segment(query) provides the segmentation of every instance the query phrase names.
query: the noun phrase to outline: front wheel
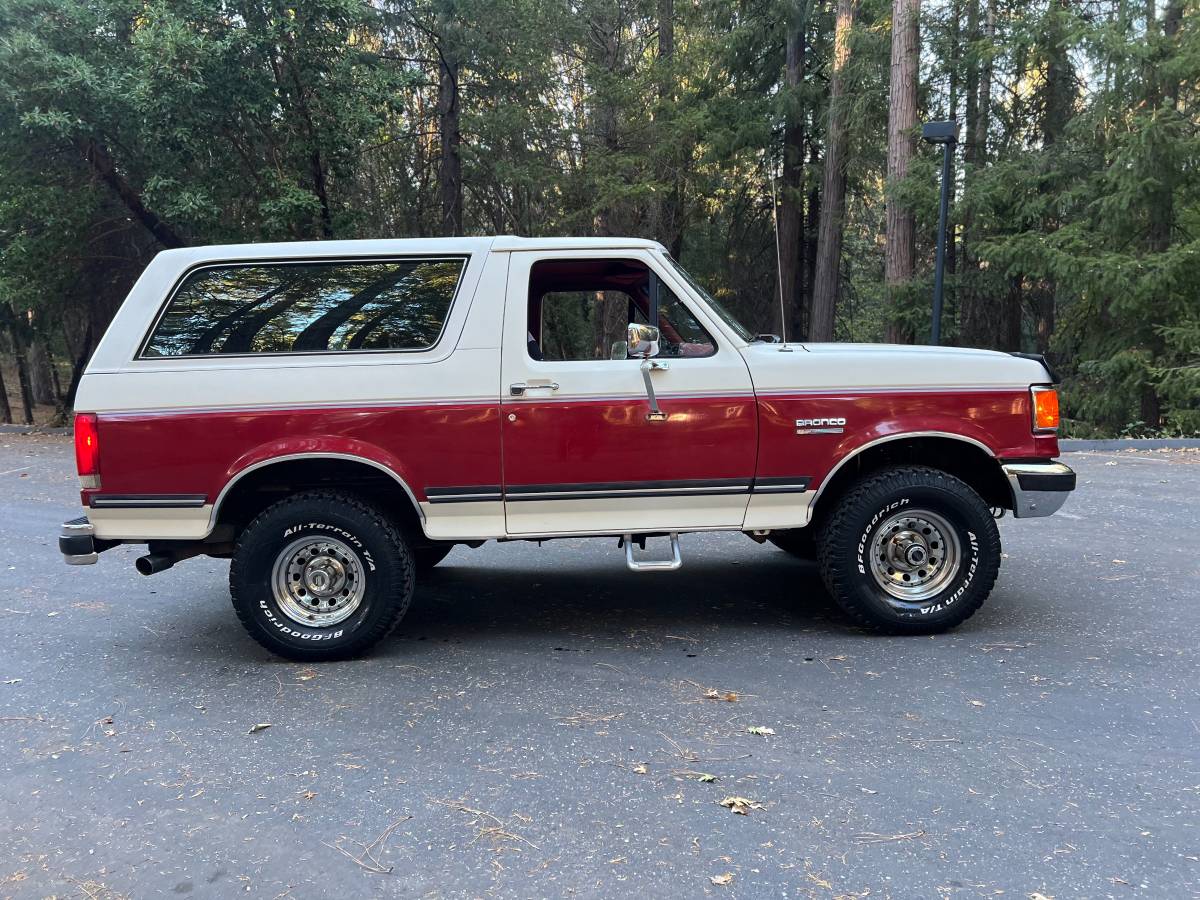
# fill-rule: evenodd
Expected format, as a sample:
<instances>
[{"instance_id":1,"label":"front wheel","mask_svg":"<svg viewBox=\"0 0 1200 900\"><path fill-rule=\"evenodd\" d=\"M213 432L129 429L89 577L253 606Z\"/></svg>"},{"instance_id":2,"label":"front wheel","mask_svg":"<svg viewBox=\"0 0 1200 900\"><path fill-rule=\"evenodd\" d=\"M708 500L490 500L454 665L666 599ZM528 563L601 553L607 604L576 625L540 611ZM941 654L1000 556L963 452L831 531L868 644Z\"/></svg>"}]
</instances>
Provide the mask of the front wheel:
<instances>
[{"instance_id":1,"label":"front wheel","mask_svg":"<svg viewBox=\"0 0 1200 900\"><path fill-rule=\"evenodd\" d=\"M308 661L339 659L359 655L388 635L404 615L412 597L414 582L414 556L400 531L383 512L353 495L323 489L294 495L267 508L246 527L237 540L230 571L230 591L236 613L251 636L270 651L290 659Z\"/></svg>"},{"instance_id":2,"label":"front wheel","mask_svg":"<svg viewBox=\"0 0 1200 900\"><path fill-rule=\"evenodd\" d=\"M998 573L1001 555L999 533L989 507L966 483L937 469L914 466L887 469L868 476L842 497L818 535L818 559L823 579L836 602L859 624L887 633L932 633L952 629L976 612L990 593Z\"/></svg>"}]
</instances>

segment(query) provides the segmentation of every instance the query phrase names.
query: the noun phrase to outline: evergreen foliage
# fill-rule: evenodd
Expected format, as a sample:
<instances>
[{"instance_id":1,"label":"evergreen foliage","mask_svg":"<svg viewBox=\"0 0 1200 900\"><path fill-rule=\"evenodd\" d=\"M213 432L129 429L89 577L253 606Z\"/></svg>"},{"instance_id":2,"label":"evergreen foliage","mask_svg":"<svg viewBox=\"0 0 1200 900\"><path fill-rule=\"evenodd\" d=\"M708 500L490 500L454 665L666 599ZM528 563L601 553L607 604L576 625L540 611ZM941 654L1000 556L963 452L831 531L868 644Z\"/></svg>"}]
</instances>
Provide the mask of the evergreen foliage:
<instances>
[{"instance_id":1,"label":"evergreen foliage","mask_svg":"<svg viewBox=\"0 0 1200 900\"><path fill-rule=\"evenodd\" d=\"M443 234L626 234L658 238L755 332L780 331L775 215L784 223L788 337L806 337L817 260L835 18L831 0L0 0L0 355L15 418L49 397L67 411L78 375L124 294L157 250L187 244ZM1196 0L927 0L922 9L917 108L921 119L956 117L961 123L944 334L954 343L1046 353L1066 377L1064 407L1072 434L1200 434L1200 32ZM937 207L938 149L921 145L904 182L886 183L891 0L859 0L842 70L846 193L834 322L839 341L928 334ZM884 288L885 204L890 197L916 217L916 268L911 282Z\"/></svg>"}]
</instances>

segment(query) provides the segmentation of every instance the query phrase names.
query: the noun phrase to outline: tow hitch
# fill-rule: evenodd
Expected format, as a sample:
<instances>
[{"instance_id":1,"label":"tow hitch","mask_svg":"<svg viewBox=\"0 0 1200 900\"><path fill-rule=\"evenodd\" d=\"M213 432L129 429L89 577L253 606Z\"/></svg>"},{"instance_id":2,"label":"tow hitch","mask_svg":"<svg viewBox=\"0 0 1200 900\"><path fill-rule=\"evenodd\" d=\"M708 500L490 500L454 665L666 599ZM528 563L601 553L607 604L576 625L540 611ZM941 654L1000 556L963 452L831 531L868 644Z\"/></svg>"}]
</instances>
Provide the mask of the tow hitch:
<instances>
[{"instance_id":1,"label":"tow hitch","mask_svg":"<svg viewBox=\"0 0 1200 900\"><path fill-rule=\"evenodd\" d=\"M669 537L671 553L671 558L667 560L651 560L635 558L633 549L635 542L641 550L645 550L648 535L639 535L625 534L617 546L624 546L627 566L630 570L638 572L653 571L673 571L683 566L678 533L670 533Z\"/></svg>"}]
</instances>

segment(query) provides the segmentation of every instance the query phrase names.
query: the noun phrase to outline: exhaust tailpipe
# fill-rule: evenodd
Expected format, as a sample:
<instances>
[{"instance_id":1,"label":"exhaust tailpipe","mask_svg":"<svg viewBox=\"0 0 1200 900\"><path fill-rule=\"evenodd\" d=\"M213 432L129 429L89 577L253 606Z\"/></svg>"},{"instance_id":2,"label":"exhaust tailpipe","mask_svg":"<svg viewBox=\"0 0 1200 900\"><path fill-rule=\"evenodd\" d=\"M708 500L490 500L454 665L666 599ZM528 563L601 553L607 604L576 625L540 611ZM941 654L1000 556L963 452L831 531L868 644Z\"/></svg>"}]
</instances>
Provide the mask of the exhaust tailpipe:
<instances>
[{"instance_id":1,"label":"exhaust tailpipe","mask_svg":"<svg viewBox=\"0 0 1200 900\"><path fill-rule=\"evenodd\" d=\"M140 574L147 576L170 569L179 560L175 554L152 553L135 559L135 567Z\"/></svg>"}]
</instances>

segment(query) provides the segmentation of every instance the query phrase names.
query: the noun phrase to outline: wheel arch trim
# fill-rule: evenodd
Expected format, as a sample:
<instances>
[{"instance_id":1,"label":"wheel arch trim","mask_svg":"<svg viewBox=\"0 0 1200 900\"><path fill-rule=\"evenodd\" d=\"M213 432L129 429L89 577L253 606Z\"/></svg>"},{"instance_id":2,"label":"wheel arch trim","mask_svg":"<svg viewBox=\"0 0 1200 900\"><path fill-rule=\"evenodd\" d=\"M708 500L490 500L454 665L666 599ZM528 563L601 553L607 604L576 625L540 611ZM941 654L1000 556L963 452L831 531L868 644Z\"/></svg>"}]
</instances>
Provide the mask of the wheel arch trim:
<instances>
[{"instance_id":1,"label":"wheel arch trim","mask_svg":"<svg viewBox=\"0 0 1200 900\"><path fill-rule=\"evenodd\" d=\"M425 513L413 490L395 470L380 462L353 453L323 452L304 452L279 455L260 460L241 469L226 482L212 504L206 538L215 530L223 502L236 485L247 475L275 464L304 460L324 459L345 461L363 464L376 469L390 476L402 489L408 498L424 529Z\"/></svg>"},{"instance_id":2,"label":"wheel arch trim","mask_svg":"<svg viewBox=\"0 0 1200 900\"><path fill-rule=\"evenodd\" d=\"M951 439L982 450L995 461L996 455L992 449L980 440L960 434L941 431L912 431L885 435L866 442L847 454L826 474L809 504L810 511L815 509L826 488L843 467L866 451L883 444L908 439L931 438Z\"/></svg>"}]
</instances>

